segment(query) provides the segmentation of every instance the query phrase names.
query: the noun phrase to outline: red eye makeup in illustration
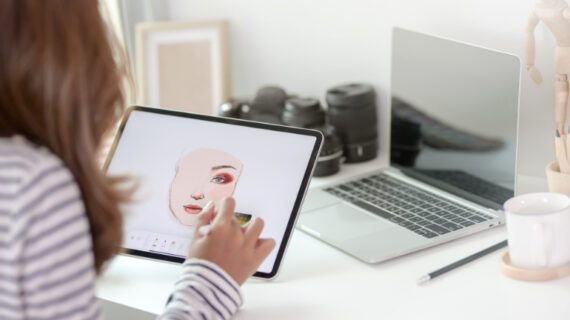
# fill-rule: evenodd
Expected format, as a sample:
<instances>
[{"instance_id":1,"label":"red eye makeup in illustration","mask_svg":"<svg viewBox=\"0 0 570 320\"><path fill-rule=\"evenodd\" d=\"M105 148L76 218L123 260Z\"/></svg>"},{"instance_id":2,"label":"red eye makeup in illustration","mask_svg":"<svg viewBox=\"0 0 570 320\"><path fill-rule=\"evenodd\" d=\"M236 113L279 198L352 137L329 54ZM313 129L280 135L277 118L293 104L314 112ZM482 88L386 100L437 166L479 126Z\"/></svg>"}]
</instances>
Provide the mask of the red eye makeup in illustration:
<instances>
[{"instance_id":1,"label":"red eye makeup in illustration","mask_svg":"<svg viewBox=\"0 0 570 320\"><path fill-rule=\"evenodd\" d=\"M219 184L226 184L231 183L234 179L232 175L228 173L219 173L212 177L211 182Z\"/></svg>"}]
</instances>

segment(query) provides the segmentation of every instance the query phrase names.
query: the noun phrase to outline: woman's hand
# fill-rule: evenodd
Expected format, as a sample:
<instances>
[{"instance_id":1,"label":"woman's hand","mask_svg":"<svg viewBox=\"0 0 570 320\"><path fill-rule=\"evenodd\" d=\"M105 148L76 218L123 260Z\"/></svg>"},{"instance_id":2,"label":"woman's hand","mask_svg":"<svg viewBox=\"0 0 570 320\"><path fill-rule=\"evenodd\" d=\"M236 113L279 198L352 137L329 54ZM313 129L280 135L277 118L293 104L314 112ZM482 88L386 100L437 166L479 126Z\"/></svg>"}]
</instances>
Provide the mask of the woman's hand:
<instances>
[{"instance_id":1,"label":"woman's hand","mask_svg":"<svg viewBox=\"0 0 570 320\"><path fill-rule=\"evenodd\" d=\"M205 207L198 217L198 222L191 243L188 258L195 258L204 259L215 263L223 269L240 285L257 270L259 266L274 248L276 242L272 239L259 239L264 223L259 217L254 219L242 227L234 216L235 200L231 198L224 198L217 209L212 203ZM208 231L206 232L200 232L200 228ZM207 225L213 219L212 225Z\"/></svg>"}]
</instances>

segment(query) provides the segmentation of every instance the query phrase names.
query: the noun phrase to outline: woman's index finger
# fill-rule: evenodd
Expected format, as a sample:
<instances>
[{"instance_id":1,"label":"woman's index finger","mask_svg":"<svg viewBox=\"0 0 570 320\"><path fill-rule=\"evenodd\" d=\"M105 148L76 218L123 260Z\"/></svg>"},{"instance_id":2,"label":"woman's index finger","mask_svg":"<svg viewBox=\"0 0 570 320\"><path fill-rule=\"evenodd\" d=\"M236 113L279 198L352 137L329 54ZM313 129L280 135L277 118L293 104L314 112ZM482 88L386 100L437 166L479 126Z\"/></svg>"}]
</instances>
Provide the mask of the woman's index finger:
<instances>
[{"instance_id":1,"label":"woman's index finger","mask_svg":"<svg viewBox=\"0 0 570 320\"><path fill-rule=\"evenodd\" d=\"M226 221L230 221L233 217L234 216L235 204L235 200L231 197L227 197L223 199L222 200L218 208L216 216L214 219L213 224L215 225L219 223L225 223Z\"/></svg>"}]
</instances>

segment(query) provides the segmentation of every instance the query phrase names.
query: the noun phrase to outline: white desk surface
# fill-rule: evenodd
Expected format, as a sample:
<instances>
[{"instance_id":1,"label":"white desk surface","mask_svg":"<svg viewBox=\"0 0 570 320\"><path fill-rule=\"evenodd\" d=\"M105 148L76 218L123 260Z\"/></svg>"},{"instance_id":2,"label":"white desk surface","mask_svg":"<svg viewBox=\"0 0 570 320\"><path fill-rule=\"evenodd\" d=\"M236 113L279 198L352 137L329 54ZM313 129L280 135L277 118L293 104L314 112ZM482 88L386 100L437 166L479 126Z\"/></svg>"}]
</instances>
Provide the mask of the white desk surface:
<instances>
[{"instance_id":1,"label":"white desk surface","mask_svg":"<svg viewBox=\"0 0 570 320\"><path fill-rule=\"evenodd\" d=\"M500 250L441 276L422 286L416 285L416 279L425 274L505 239L507 234L504 226L375 265L365 264L296 229L284 259L280 274L276 280L268 281L250 279L242 286L245 303L234 319L479 319L570 319L570 277L546 282L526 282L511 279L501 274L499 267L499 258L506 249ZM117 256L97 282L97 298L156 314L161 312L181 269L179 265L157 262L124 256ZM332 177L313 179L312 187L380 166L379 160L357 165L344 165L341 173ZM519 177L519 192L546 191L544 178Z\"/></svg>"}]
</instances>

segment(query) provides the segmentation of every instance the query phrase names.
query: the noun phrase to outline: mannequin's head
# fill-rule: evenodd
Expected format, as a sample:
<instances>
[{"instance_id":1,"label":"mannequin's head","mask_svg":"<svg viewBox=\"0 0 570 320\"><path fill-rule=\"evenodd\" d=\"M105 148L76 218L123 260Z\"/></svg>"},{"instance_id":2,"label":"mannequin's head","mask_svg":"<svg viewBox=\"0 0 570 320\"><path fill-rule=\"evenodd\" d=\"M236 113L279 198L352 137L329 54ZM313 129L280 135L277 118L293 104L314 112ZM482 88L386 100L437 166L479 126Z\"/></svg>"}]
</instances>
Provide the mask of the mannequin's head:
<instances>
[{"instance_id":1,"label":"mannequin's head","mask_svg":"<svg viewBox=\"0 0 570 320\"><path fill-rule=\"evenodd\" d=\"M197 149L183 156L176 165L176 173L170 186L169 205L171 217L178 223L185 226L195 226L197 219L197 215L209 201L218 202L225 197L233 195L238 180L241 174L243 166L241 162L230 154L218 150L210 149Z\"/></svg>"}]
</instances>

